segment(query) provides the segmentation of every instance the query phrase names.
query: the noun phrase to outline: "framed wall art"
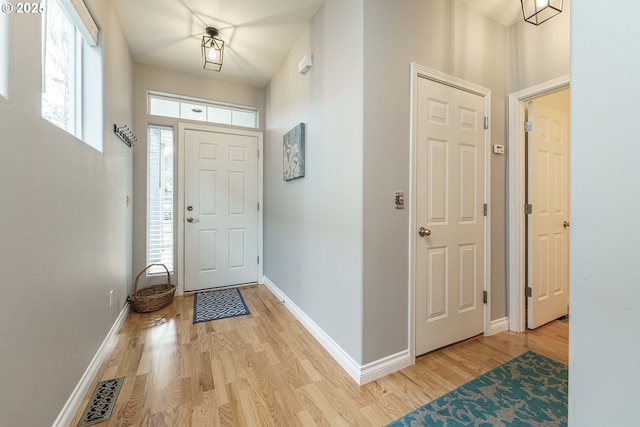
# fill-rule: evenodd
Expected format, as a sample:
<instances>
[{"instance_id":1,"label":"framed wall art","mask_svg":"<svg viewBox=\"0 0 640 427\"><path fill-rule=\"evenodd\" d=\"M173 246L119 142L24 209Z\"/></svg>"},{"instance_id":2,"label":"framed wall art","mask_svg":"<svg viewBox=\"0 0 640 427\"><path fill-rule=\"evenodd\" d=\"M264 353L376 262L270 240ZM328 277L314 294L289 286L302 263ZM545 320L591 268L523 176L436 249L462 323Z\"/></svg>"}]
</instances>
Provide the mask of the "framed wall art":
<instances>
[{"instance_id":1,"label":"framed wall art","mask_svg":"<svg viewBox=\"0 0 640 427\"><path fill-rule=\"evenodd\" d=\"M304 177L305 175L305 123L300 123L283 136L283 180L288 181Z\"/></svg>"}]
</instances>

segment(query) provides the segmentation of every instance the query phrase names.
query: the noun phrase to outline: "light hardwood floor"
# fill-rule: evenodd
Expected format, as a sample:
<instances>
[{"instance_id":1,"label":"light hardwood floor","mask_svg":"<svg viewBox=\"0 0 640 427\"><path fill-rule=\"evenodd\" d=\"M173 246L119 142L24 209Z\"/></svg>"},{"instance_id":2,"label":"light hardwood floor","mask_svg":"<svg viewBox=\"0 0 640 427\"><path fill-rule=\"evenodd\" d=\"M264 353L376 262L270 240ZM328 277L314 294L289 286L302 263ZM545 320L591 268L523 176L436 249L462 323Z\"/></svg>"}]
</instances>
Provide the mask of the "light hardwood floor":
<instances>
[{"instance_id":1,"label":"light hardwood floor","mask_svg":"<svg viewBox=\"0 0 640 427\"><path fill-rule=\"evenodd\" d=\"M171 306L149 314L130 313L118 335L117 343L103 365L72 424L75 427L97 382L125 375L125 380L110 420L99 426L382 426L528 350L532 350L566 364L568 357L568 324L557 320L536 330L520 334L506 332L490 337L479 336L418 358L415 365L360 387L342 369L289 312L263 285L241 288L251 315L193 324L193 295L176 297Z\"/></svg>"}]
</instances>

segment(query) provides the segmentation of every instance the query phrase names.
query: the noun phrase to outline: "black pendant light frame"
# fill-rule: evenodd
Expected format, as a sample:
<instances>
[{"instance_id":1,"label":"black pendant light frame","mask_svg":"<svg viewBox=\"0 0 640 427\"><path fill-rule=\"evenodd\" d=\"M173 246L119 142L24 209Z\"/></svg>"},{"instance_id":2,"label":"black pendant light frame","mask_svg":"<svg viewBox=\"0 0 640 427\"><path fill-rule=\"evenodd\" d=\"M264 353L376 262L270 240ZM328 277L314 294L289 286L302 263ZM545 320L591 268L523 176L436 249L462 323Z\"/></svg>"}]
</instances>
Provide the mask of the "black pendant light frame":
<instances>
[{"instance_id":1,"label":"black pendant light frame","mask_svg":"<svg viewBox=\"0 0 640 427\"><path fill-rule=\"evenodd\" d=\"M219 31L213 27L207 27L206 31L208 35L203 35L201 46L202 50L203 68L214 71L220 71L222 67L225 42L218 37ZM215 52L215 59L211 59L210 53L213 49Z\"/></svg>"},{"instance_id":2,"label":"black pendant light frame","mask_svg":"<svg viewBox=\"0 0 640 427\"><path fill-rule=\"evenodd\" d=\"M563 0L547 0L543 6L539 7L538 4L538 0L521 0L521 2L523 17L525 21L537 26L545 22L551 18L562 12L563 6Z\"/></svg>"}]
</instances>

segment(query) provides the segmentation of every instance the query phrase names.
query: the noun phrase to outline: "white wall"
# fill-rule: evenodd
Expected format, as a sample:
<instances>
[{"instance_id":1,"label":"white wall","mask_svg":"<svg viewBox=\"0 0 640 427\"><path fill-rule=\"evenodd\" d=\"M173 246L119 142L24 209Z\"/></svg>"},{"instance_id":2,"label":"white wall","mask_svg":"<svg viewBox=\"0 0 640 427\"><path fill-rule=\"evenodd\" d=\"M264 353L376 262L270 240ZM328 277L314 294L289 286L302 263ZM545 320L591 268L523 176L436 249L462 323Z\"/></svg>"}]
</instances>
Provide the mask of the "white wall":
<instances>
[{"instance_id":1,"label":"white wall","mask_svg":"<svg viewBox=\"0 0 640 427\"><path fill-rule=\"evenodd\" d=\"M562 76L569 74L570 58L570 27L571 5L570 0L564 0L563 12L539 26L534 25L521 21L508 28L508 59L509 65L507 87L509 93L516 92L553 79Z\"/></svg>"},{"instance_id":2,"label":"white wall","mask_svg":"<svg viewBox=\"0 0 640 427\"><path fill-rule=\"evenodd\" d=\"M640 209L638 166L640 162L640 146L634 125L640 112L636 96L640 91L640 83L636 77L640 74L638 22L640 3L632 0L620 0L614 7L608 2L575 2L572 12L571 83L571 240L570 271L572 288L569 354L569 425L577 427L604 426L640 426L640 411L637 401L640 378L640 342L638 336L640 289L640 226L638 220Z\"/></svg>"},{"instance_id":3,"label":"white wall","mask_svg":"<svg viewBox=\"0 0 640 427\"><path fill-rule=\"evenodd\" d=\"M41 80L41 16L11 14L9 20L9 100L0 97L0 260L1 296L0 301L0 367L0 426L43 426L52 424L84 372L124 305L131 281L131 207L126 207L126 196L131 194L131 151L111 132L112 123L131 123L131 58L116 15L110 2L89 2L102 31L104 75L104 154L97 151L40 117ZM114 290L114 306L108 309L109 290Z\"/></svg>"},{"instance_id":4,"label":"white wall","mask_svg":"<svg viewBox=\"0 0 640 427\"><path fill-rule=\"evenodd\" d=\"M134 63L133 70L133 101L134 123L139 140L133 151L134 177L133 176L134 206L133 265L135 275L146 267L146 229L147 143L147 124L171 126L174 130L174 154L178 154L178 127L179 119L147 115L147 91L150 90L255 107L259 110L259 130L263 131L265 122L264 105L264 89L217 80L213 71L210 79L142 64ZM165 281L165 275L148 279L139 285L146 286L151 283ZM171 281L178 284L177 293L182 293L184 284L176 279L174 274ZM179 158L175 156L174 170L177 176ZM177 227L174 235L176 251L177 249ZM176 267L179 254L175 255L174 267ZM174 193L176 208L178 192ZM225 127L216 123L215 127ZM174 188L179 188L177 181ZM176 222L176 227L181 225ZM176 219L180 216L175 214Z\"/></svg>"},{"instance_id":5,"label":"white wall","mask_svg":"<svg viewBox=\"0 0 640 427\"><path fill-rule=\"evenodd\" d=\"M410 167L410 63L415 62L492 89L492 144L505 144L506 29L461 3L447 0L417 0L397 2L367 0L364 9L364 280L364 362L370 362L408 348L408 321L409 209L396 210L393 203L395 190L402 190L409 195ZM492 156L492 182L490 207L492 226L492 320L506 316L505 257L505 156Z\"/></svg>"},{"instance_id":6,"label":"white wall","mask_svg":"<svg viewBox=\"0 0 640 427\"><path fill-rule=\"evenodd\" d=\"M267 87L267 127L265 137L265 275L358 363L362 357L362 109L362 0L354 1L327 0L312 21L308 30L296 44ZM301 121L307 124L306 153L306 177L285 183L282 178L282 135ZM298 62L307 52L314 55L314 67L304 76L298 74Z\"/></svg>"}]
</instances>

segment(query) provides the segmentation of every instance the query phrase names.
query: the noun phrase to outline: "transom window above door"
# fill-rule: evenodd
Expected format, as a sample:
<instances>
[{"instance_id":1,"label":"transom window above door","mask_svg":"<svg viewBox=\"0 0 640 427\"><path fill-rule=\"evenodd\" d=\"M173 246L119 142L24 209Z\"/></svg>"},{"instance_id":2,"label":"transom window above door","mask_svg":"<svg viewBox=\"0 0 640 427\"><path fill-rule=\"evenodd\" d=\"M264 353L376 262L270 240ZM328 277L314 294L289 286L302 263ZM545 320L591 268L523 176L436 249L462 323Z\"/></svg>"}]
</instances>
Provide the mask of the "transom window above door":
<instances>
[{"instance_id":1,"label":"transom window above door","mask_svg":"<svg viewBox=\"0 0 640 427\"><path fill-rule=\"evenodd\" d=\"M200 121L228 125L250 128L258 128L257 109L252 107L223 103L217 101L183 96L172 94L148 91L148 113L152 115Z\"/></svg>"}]
</instances>

